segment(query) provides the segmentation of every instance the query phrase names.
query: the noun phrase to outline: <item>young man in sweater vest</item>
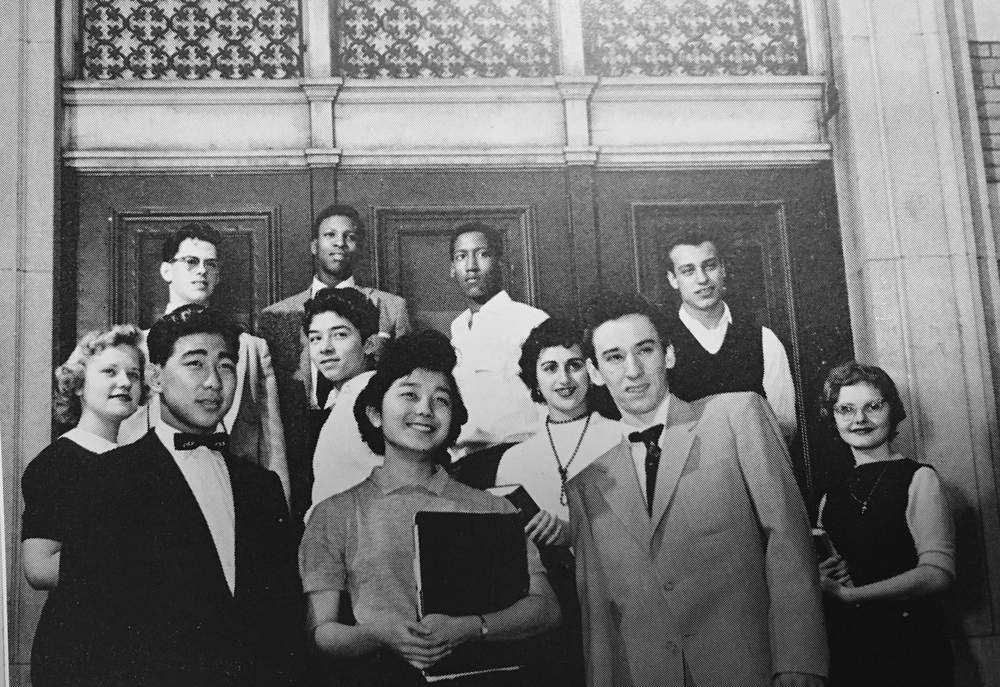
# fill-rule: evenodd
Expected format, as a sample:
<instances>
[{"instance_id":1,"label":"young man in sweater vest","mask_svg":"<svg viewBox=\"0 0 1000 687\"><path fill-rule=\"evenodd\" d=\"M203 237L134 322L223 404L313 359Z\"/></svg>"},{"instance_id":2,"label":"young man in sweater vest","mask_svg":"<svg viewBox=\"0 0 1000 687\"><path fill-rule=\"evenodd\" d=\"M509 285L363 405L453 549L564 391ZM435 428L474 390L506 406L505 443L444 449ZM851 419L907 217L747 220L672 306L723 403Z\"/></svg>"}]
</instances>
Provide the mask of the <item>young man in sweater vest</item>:
<instances>
[{"instance_id":1,"label":"young man in sweater vest","mask_svg":"<svg viewBox=\"0 0 1000 687\"><path fill-rule=\"evenodd\" d=\"M749 313L737 312L735 317L724 300L726 269L715 238L700 232L693 232L676 237L669 247L668 281L679 294L682 302L678 315L681 326L675 326L676 365L671 373L671 389L674 394L689 402L717 393L744 391L753 391L765 397L774 411L786 440L793 436L796 429L795 394L786 350L772 330L755 324Z\"/></svg>"}]
</instances>

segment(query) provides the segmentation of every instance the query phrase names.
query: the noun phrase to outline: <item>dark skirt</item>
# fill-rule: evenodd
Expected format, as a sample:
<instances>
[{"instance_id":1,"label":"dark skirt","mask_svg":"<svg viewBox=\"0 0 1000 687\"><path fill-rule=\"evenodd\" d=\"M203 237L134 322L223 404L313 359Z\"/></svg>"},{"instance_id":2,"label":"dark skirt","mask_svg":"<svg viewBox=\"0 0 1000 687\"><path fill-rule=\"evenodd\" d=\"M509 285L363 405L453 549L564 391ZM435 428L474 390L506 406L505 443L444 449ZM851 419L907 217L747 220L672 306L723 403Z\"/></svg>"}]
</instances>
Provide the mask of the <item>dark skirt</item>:
<instances>
[{"instance_id":1,"label":"dark skirt","mask_svg":"<svg viewBox=\"0 0 1000 687\"><path fill-rule=\"evenodd\" d=\"M953 684L951 651L943 615L932 600L892 603L877 603L854 606L827 600L827 620L831 661L829 687L948 687Z\"/></svg>"}]
</instances>

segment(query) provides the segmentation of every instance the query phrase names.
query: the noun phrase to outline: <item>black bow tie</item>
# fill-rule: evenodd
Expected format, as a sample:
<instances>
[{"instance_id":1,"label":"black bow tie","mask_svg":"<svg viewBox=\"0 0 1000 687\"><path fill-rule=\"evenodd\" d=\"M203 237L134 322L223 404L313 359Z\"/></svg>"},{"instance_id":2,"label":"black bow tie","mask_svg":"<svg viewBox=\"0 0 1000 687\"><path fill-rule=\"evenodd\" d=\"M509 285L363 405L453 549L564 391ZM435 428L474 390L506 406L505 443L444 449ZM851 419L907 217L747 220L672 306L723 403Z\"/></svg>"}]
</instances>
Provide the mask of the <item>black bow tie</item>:
<instances>
[{"instance_id":1,"label":"black bow tie","mask_svg":"<svg viewBox=\"0 0 1000 687\"><path fill-rule=\"evenodd\" d=\"M191 450L200 446L204 446L215 451L222 451L227 447L228 439L228 435L224 432L217 432L219 433L207 434L175 433L174 437L174 446L175 450Z\"/></svg>"},{"instance_id":2,"label":"black bow tie","mask_svg":"<svg viewBox=\"0 0 1000 687\"><path fill-rule=\"evenodd\" d=\"M665 425L657 424L640 432L636 431L629 434L630 442L643 444L646 450L645 464L646 480L647 512L651 515L658 467L661 451L658 445L659 437Z\"/></svg>"},{"instance_id":3,"label":"black bow tie","mask_svg":"<svg viewBox=\"0 0 1000 687\"><path fill-rule=\"evenodd\" d=\"M628 437L630 442L635 443L642 443L648 446L653 446L658 445L659 438L664 426L663 424L656 424L642 431L635 431L630 433Z\"/></svg>"}]
</instances>

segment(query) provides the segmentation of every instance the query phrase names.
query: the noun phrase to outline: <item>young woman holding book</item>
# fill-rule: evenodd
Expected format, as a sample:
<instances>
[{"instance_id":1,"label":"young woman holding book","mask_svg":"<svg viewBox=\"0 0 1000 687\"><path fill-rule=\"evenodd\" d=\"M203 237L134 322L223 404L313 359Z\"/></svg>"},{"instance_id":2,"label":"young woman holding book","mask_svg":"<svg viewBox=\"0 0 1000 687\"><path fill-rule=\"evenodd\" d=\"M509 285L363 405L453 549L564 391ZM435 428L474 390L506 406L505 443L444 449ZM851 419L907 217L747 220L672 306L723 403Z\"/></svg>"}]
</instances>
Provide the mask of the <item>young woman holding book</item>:
<instances>
[{"instance_id":1,"label":"young woman holding book","mask_svg":"<svg viewBox=\"0 0 1000 687\"><path fill-rule=\"evenodd\" d=\"M385 460L364 482L315 506L300 547L300 569L307 598L308 630L311 644L322 656L359 659L340 666L342 675L327 674L330 683L375 686L421 685L425 681L420 671L435 664L465 642L514 640L528 637L555 626L560 620L559 607L533 544L528 542L529 593L499 612L459 617L428 615L419 620L412 527L417 511L500 513L513 512L513 507L505 500L458 483L449 477L441 464L467 416L451 372L457 360L448 339L436 332L426 331L402 337L386 346L377 370L355 404L355 414L363 440ZM521 684L516 673L497 673L464 678L450 684L500 685ZM340 620L342 591L349 594L356 623L350 626Z\"/></svg>"}]
</instances>

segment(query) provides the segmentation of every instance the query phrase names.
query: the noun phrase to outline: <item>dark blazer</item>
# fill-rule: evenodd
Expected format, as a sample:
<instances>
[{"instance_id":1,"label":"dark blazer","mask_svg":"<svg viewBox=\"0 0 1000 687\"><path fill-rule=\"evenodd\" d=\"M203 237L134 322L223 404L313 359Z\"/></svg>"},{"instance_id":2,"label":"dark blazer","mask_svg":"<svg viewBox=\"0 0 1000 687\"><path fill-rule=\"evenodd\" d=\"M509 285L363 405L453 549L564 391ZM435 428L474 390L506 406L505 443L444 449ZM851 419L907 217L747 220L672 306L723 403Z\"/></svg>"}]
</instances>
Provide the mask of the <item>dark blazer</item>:
<instances>
[{"instance_id":1,"label":"dark blazer","mask_svg":"<svg viewBox=\"0 0 1000 687\"><path fill-rule=\"evenodd\" d=\"M312 381L309 355L302 329L305 302L310 298L311 288L264 308L258 320L258 335L266 340L271 352L277 384L281 417L283 423L291 492L291 511L294 519L300 521L309 505L312 480L313 447L309 445L310 429L308 412L312 407ZM393 294L369 287L355 286L379 308L380 316L379 331L396 338L411 331L411 325L405 299Z\"/></svg>"},{"instance_id":2,"label":"dark blazer","mask_svg":"<svg viewBox=\"0 0 1000 687\"><path fill-rule=\"evenodd\" d=\"M91 513L93 538L87 543L88 584L98 590L103 635L94 639L103 658L104 672L92 682L103 685L284 685L293 682L293 655L302 638L301 589L296 567L296 554L281 486L275 474L243 460L225 456L234 498L236 573L234 594L230 592L209 529L196 500L178 467L152 430L136 443L118 448L102 457L101 484Z\"/></svg>"},{"instance_id":3,"label":"dark blazer","mask_svg":"<svg viewBox=\"0 0 1000 687\"><path fill-rule=\"evenodd\" d=\"M669 687L685 685L685 669L698 687L771 687L773 673L798 672L827 675L827 652L817 572L806 511L772 410L758 394L745 392L714 395L689 404L671 396L651 516L647 512L628 441L623 440L566 483L578 589L582 610L587 679L589 687Z\"/></svg>"}]
</instances>

